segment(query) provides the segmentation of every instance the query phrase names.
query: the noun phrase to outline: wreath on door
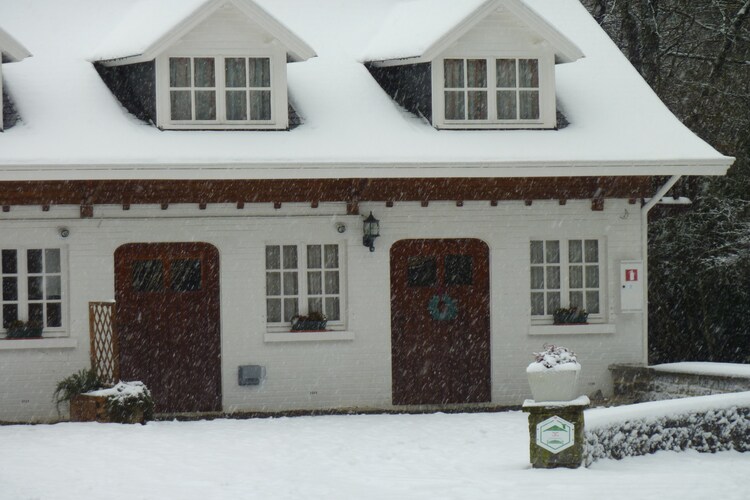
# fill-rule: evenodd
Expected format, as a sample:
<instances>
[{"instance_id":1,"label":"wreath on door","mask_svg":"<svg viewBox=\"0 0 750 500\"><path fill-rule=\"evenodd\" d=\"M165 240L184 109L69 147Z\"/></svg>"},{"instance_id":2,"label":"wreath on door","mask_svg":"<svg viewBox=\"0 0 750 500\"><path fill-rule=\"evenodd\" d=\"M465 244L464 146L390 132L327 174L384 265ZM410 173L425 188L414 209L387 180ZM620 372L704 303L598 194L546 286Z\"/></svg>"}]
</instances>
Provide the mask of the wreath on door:
<instances>
[{"instance_id":1,"label":"wreath on door","mask_svg":"<svg viewBox=\"0 0 750 500\"><path fill-rule=\"evenodd\" d=\"M431 298L428 304L428 309L432 318L437 321L443 321L456 319L457 314L457 302L446 293L439 292Z\"/></svg>"}]
</instances>

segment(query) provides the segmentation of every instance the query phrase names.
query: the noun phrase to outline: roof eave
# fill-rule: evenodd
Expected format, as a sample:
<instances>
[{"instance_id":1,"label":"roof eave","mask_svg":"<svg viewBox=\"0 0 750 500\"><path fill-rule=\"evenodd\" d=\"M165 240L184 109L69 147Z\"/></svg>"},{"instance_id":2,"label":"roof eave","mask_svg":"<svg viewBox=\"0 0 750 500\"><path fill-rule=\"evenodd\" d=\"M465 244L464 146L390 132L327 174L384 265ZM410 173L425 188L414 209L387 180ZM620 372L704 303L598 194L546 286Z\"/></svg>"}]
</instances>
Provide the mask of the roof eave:
<instances>
[{"instance_id":1,"label":"roof eave","mask_svg":"<svg viewBox=\"0 0 750 500\"><path fill-rule=\"evenodd\" d=\"M46 164L20 163L0 165L0 181L57 180L70 179L73 172L83 179L99 180L104 179L307 179L334 178L452 178L487 177L508 178L531 177L602 177L625 176L720 176L725 174L734 161L733 157L681 160L589 161L568 161L484 162L478 161L456 162L291 162L287 161L248 163L168 163L158 164L110 163L94 162L82 164Z\"/></svg>"},{"instance_id":2,"label":"roof eave","mask_svg":"<svg viewBox=\"0 0 750 500\"><path fill-rule=\"evenodd\" d=\"M377 67L392 67L405 65L422 63L431 62L431 60L419 55L413 56L407 56L396 58L391 59L375 60L367 60L361 61L367 64Z\"/></svg>"},{"instance_id":3,"label":"roof eave","mask_svg":"<svg viewBox=\"0 0 750 500\"><path fill-rule=\"evenodd\" d=\"M569 63L585 57L581 49L537 12L520 0L505 0L505 6L513 13L526 23L533 29L541 33L549 42L555 50L556 63Z\"/></svg>"},{"instance_id":4,"label":"roof eave","mask_svg":"<svg viewBox=\"0 0 750 500\"><path fill-rule=\"evenodd\" d=\"M32 55L22 44L7 32L0 27L0 60L3 60L11 62L19 62Z\"/></svg>"}]
</instances>

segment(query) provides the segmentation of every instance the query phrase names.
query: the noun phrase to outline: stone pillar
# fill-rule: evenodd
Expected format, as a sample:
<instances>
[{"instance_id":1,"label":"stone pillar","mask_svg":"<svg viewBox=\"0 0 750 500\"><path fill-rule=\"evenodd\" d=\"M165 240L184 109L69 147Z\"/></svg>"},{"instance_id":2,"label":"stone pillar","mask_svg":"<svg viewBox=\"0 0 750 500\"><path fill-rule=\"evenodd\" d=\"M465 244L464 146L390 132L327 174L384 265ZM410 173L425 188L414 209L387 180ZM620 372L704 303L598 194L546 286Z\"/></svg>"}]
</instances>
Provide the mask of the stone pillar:
<instances>
[{"instance_id":1,"label":"stone pillar","mask_svg":"<svg viewBox=\"0 0 750 500\"><path fill-rule=\"evenodd\" d=\"M526 400L523 405L523 411L529 413L530 459L533 468L554 468L558 467L577 468L581 466L584 455L584 409L591 405L588 397L583 396L571 401L561 401L537 402L533 400Z\"/></svg>"}]
</instances>

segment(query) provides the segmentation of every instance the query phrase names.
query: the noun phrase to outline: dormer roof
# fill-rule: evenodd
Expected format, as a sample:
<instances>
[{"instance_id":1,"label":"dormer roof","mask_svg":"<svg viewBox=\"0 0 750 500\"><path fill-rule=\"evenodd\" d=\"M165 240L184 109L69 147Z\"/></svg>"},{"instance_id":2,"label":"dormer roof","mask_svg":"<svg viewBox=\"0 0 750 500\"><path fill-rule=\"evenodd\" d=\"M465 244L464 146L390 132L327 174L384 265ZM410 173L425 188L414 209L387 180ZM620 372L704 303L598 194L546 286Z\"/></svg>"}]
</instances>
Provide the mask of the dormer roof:
<instances>
[{"instance_id":1,"label":"dormer roof","mask_svg":"<svg viewBox=\"0 0 750 500\"><path fill-rule=\"evenodd\" d=\"M556 62L561 63L573 62L585 56L574 43L534 10L521 0L412 0L395 5L361 57L362 61L385 65L410 64L428 62L432 60L493 12L499 9L505 9L519 21L547 42L554 49Z\"/></svg>"},{"instance_id":2,"label":"dormer roof","mask_svg":"<svg viewBox=\"0 0 750 500\"><path fill-rule=\"evenodd\" d=\"M139 0L128 12L90 58L92 62L102 62L107 65L116 65L129 64L153 60L160 53L219 9L226 5L233 5L286 47L291 61L303 61L316 56L315 51L303 40L252 0Z\"/></svg>"},{"instance_id":3,"label":"dormer roof","mask_svg":"<svg viewBox=\"0 0 750 500\"><path fill-rule=\"evenodd\" d=\"M2 62L18 62L32 55L25 47L0 26L0 53Z\"/></svg>"}]
</instances>

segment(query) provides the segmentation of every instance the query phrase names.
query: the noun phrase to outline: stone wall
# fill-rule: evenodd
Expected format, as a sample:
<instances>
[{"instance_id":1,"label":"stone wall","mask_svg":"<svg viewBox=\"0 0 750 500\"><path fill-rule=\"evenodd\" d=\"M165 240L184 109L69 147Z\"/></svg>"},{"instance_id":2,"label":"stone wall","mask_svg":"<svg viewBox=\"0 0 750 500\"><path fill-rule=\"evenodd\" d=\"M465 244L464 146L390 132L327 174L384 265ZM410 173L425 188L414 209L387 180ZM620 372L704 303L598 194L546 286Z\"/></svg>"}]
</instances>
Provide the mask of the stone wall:
<instances>
[{"instance_id":1,"label":"stone wall","mask_svg":"<svg viewBox=\"0 0 750 500\"><path fill-rule=\"evenodd\" d=\"M638 365L615 364L610 365L609 369L612 375L615 400L623 402L634 402L653 401L686 397L750 391L750 378L742 377L712 375L658 371L652 368Z\"/></svg>"}]
</instances>

